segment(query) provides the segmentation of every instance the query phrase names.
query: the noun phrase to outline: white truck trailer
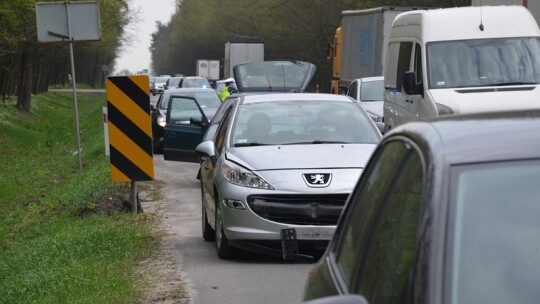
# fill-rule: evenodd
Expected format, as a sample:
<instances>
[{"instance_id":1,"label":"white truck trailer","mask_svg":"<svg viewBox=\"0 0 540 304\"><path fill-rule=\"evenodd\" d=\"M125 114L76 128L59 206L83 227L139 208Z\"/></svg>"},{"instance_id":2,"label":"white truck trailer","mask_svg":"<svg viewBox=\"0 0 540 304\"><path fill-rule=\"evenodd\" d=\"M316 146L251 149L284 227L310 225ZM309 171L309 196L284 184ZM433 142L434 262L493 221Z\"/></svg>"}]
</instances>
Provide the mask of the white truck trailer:
<instances>
[{"instance_id":1,"label":"white truck trailer","mask_svg":"<svg viewBox=\"0 0 540 304\"><path fill-rule=\"evenodd\" d=\"M199 76L205 77L209 80L214 81L219 79L220 77L220 61L218 60L211 60L199 59L201 60L197 60L196 73Z\"/></svg>"},{"instance_id":2,"label":"white truck trailer","mask_svg":"<svg viewBox=\"0 0 540 304\"><path fill-rule=\"evenodd\" d=\"M225 45L224 70L224 78L233 77L233 67L238 64L244 63L255 62L259 62L264 61L264 44L261 42L227 42Z\"/></svg>"}]
</instances>

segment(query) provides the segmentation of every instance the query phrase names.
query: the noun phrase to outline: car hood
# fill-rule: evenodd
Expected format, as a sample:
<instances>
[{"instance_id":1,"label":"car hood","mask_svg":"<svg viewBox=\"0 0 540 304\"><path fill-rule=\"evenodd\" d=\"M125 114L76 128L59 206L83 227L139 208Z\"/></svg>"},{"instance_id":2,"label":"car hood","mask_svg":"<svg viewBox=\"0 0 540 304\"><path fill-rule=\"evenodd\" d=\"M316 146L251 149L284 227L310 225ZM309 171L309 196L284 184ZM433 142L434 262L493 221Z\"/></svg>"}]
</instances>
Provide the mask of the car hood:
<instances>
[{"instance_id":1,"label":"car hood","mask_svg":"<svg viewBox=\"0 0 540 304\"><path fill-rule=\"evenodd\" d=\"M229 148L226 154L227 159L237 163L253 171L270 170L295 169L330 168L364 168L375 148L377 144L308 144L304 145L279 145L247 147Z\"/></svg>"},{"instance_id":2,"label":"car hood","mask_svg":"<svg viewBox=\"0 0 540 304\"><path fill-rule=\"evenodd\" d=\"M234 79L239 92L305 92L316 71L316 66L308 62L300 61L265 61L261 62L246 63L237 65L233 68Z\"/></svg>"},{"instance_id":3,"label":"car hood","mask_svg":"<svg viewBox=\"0 0 540 304\"><path fill-rule=\"evenodd\" d=\"M448 106L457 114L464 114L484 112L535 109L540 108L540 86L536 85L523 85L521 86L507 86L457 89L433 89L429 91L433 99L438 103Z\"/></svg>"}]
</instances>

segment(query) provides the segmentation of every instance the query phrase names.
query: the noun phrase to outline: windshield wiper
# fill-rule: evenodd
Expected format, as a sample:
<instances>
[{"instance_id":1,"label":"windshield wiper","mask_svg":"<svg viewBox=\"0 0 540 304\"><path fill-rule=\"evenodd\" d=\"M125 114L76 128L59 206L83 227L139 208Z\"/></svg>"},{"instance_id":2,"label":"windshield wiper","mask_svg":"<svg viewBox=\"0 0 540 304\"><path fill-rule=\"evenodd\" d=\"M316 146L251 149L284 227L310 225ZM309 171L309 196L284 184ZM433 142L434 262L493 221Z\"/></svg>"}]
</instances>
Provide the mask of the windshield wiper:
<instances>
[{"instance_id":1,"label":"windshield wiper","mask_svg":"<svg viewBox=\"0 0 540 304\"><path fill-rule=\"evenodd\" d=\"M501 86L518 85L531 85L538 84L535 82L529 82L519 81L516 81L512 82L505 82L493 84L496 86Z\"/></svg>"},{"instance_id":2,"label":"windshield wiper","mask_svg":"<svg viewBox=\"0 0 540 304\"><path fill-rule=\"evenodd\" d=\"M244 143L235 143L234 147L239 147L256 146L260 146L271 145L269 144L262 143L256 142L248 142Z\"/></svg>"},{"instance_id":3,"label":"windshield wiper","mask_svg":"<svg viewBox=\"0 0 540 304\"><path fill-rule=\"evenodd\" d=\"M337 141L319 140L315 140L313 141L299 142L285 143L281 144L284 145L293 145L310 144L347 144L348 142L341 141Z\"/></svg>"}]
</instances>

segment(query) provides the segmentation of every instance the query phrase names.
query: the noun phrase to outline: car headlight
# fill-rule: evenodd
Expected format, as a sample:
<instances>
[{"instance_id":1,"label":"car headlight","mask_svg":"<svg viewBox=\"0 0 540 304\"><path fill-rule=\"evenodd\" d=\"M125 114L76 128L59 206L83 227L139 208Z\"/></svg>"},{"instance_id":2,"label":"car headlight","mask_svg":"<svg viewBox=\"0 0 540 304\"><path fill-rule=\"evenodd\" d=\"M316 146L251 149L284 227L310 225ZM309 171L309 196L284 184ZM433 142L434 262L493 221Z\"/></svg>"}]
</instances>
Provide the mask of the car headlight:
<instances>
[{"instance_id":1,"label":"car headlight","mask_svg":"<svg viewBox=\"0 0 540 304\"><path fill-rule=\"evenodd\" d=\"M157 124L162 127L165 127L166 123L166 119L163 117L158 117L157 120Z\"/></svg>"},{"instance_id":2,"label":"car headlight","mask_svg":"<svg viewBox=\"0 0 540 304\"><path fill-rule=\"evenodd\" d=\"M245 187L256 188L260 189L275 190L272 186L262 178L254 173L231 162L225 160L222 165L222 173L226 180L231 183L237 185Z\"/></svg>"}]
</instances>

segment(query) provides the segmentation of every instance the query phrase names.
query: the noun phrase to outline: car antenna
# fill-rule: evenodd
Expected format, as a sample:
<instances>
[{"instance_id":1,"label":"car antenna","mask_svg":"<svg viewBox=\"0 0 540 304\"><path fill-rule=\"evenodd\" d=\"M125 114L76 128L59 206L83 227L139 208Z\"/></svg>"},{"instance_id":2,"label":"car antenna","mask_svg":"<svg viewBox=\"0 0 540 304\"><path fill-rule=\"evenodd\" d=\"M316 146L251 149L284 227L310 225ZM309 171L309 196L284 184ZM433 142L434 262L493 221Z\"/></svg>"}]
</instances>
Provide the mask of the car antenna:
<instances>
[{"instance_id":1,"label":"car antenna","mask_svg":"<svg viewBox=\"0 0 540 304\"><path fill-rule=\"evenodd\" d=\"M286 92L286 88L285 77L284 67L283 62L281 65L282 69L283 81L283 91Z\"/></svg>"},{"instance_id":2,"label":"car antenna","mask_svg":"<svg viewBox=\"0 0 540 304\"><path fill-rule=\"evenodd\" d=\"M482 5L482 0L480 0L480 23L479 28L481 31L485 31L484 30L483 20L482 11L483 13L482 8L483 10Z\"/></svg>"},{"instance_id":3,"label":"car antenna","mask_svg":"<svg viewBox=\"0 0 540 304\"><path fill-rule=\"evenodd\" d=\"M270 83L269 77L269 73L267 72L266 76L267 84L268 87L270 92L272 92L272 87Z\"/></svg>"}]
</instances>

